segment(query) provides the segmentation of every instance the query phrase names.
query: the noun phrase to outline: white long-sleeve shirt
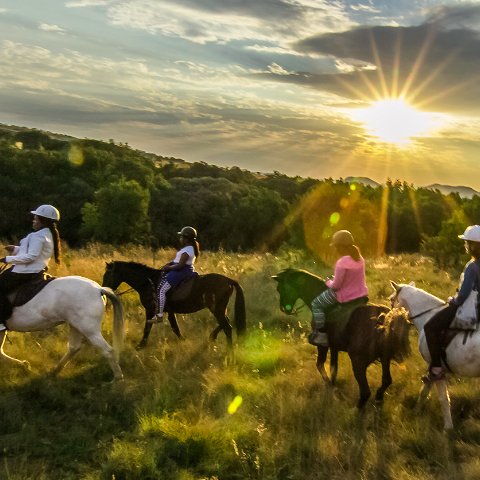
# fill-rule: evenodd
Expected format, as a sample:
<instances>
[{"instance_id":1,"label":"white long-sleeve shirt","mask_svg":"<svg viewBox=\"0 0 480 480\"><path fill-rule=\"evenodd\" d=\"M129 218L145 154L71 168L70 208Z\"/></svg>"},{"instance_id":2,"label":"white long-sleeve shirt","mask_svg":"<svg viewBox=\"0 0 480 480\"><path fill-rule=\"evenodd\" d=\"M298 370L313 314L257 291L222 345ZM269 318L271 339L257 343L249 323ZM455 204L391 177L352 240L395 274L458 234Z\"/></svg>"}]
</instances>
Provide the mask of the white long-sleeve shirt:
<instances>
[{"instance_id":1,"label":"white long-sleeve shirt","mask_svg":"<svg viewBox=\"0 0 480 480\"><path fill-rule=\"evenodd\" d=\"M54 250L53 243L53 238L49 228L44 228L31 233L26 237L20 241L20 245L14 247L13 254L5 257L6 263L14 265L12 271L16 273L37 273L49 266L48 265Z\"/></svg>"}]
</instances>

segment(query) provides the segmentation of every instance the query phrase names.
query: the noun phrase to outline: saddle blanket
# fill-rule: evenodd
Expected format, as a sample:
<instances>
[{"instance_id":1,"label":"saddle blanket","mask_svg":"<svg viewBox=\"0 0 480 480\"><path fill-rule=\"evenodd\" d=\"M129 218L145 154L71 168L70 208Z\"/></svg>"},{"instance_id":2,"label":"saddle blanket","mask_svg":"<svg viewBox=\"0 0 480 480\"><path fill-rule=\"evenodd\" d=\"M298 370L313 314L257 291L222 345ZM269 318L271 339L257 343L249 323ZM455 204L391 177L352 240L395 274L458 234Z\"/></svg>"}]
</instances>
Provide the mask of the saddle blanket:
<instances>
[{"instance_id":1,"label":"saddle blanket","mask_svg":"<svg viewBox=\"0 0 480 480\"><path fill-rule=\"evenodd\" d=\"M368 297L363 297L356 299L349 302L339 304L327 311L326 318L326 322L327 328L334 325L335 331L338 332L342 332L344 329L351 315L355 309L361 306L367 305L368 301Z\"/></svg>"},{"instance_id":2,"label":"saddle blanket","mask_svg":"<svg viewBox=\"0 0 480 480\"><path fill-rule=\"evenodd\" d=\"M167 299L172 302L178 302L186 300L190 295L195 286L195 282L200 275L195 275L184 280L175 287L167 292Z\"/></svg>"}]
</instances>

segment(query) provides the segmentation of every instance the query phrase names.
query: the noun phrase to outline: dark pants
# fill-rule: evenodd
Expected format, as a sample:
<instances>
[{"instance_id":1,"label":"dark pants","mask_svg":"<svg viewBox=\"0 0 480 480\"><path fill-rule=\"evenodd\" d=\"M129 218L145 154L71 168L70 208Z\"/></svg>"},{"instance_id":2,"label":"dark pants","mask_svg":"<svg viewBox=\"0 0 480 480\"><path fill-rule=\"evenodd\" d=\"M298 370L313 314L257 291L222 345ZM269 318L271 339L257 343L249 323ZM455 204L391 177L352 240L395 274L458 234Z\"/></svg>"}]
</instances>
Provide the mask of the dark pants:
<instances>
[{"instance_id":1,"label":"dark pants","mask_svg":"<svg viewBox=\"0 0 480 480\"><path fill-rule=\"evenodd\" d=\"M0 322L3 323L9 318L12 312L12 308L8 300L7 295L14 290L24 284L37 277L40 273L18 273L12 272L12 269L8 269L0 275Z\"/></svg>"},{"instance_id":2,"label":"dark pants","mask_svg":"<svg viewBox=\"0 0 480 480\"><path fill-rule=\"evenodd\" d=\"M441 341L442 339L442 332L448 329L455 316L456 311L458 307L457 305L449 304L436 313L425 325L424 330L428 347L431 357L431 367L441 367L442 347Z\"/></svg>"}]
</instances>

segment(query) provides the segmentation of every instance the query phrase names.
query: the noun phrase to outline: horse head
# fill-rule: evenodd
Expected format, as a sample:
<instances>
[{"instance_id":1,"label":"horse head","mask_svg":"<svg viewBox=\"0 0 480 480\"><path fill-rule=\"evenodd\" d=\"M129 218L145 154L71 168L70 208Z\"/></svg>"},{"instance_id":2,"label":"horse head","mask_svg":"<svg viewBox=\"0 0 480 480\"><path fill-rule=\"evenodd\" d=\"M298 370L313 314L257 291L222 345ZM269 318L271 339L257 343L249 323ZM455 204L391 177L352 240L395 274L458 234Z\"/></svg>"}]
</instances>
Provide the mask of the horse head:
<instances>
[{"instance_id":1,"label":"horse head","mask_svg":"<svg viewBox=\"0 0 480 480\"><path fill-rule=\"evenodd\" d=\"M102 286L111 288L112 290L116 290L120 284L121 280L117 278L115 266L115 262L114 261L110 262L106 262L106 267L104 275L102 281Z\"/></svg>"},{"instance_id":2,"label":"horse head","mask_svg":"<svg viewBox=\"0 0 480 480\"><path fill-rule=\"evenodd\" d=\"M319 277L311 273L300 269L288 268L271 277L277 281L277 290L280 296L280 308L282 312L288 315L293 315L299 312L301 308L295 308L296 301L300 299L309 306L312 300L326 288L325 282Z\"/></svg>"},{"instance_id":3,"label":"horse head","mask_svg":"<svg viewBox=\"0 0 480 480\"><path fill-rule=\"evenodd\" d=\"M272 277L277 283L277 290L280 296L280 310L284 313L288 315L294 315L299 311L295 308L295 304L299 297L298 291L296 287L293 283L290 269L287 269Z\"/></svg>"},{"instance_id":4,"label":"horse head","mask_svg":"<svg viewBox=\"0 0 480 480\"><path fill-rule=\"evenodd\" d=\"M445 302L439 298L429 293L422 289L416 287L414 282L410 282L409 284L397 284L391 281L391 285L394 290L393 294L389 298L393 307L401 307L407 310L409 314L409 318L412 320L431 312L444 304Z\"/></svg>"}]
</instances>

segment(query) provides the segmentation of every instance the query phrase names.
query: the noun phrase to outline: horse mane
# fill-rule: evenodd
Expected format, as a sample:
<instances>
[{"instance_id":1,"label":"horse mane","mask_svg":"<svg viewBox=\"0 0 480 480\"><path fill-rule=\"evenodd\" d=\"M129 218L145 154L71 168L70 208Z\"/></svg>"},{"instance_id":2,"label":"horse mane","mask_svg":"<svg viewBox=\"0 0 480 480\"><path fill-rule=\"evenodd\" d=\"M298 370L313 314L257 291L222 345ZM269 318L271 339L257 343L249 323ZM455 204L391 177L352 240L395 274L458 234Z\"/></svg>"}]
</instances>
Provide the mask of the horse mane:
<instances>
[{"instance_id":1,"label":"horse mane","mask_svg":"<svg viewBox=\"0 0 480 480\"><path fill-rule=\"evenodd\" d=\"M112 264L120 264L127 267L131 267L137 270L141 270L143 272L149 273L153 273L157 274L158 273L160 269L156 269L145 264L133 261L113 261Z\"/></svg>"},{"instance_id":2,"label":"horse mane","mask_svg":"<svg viewBox=\"0 0 480 480\"><path fill-rule=\"evenodd\" d=\"M392 357L395 361L400 363L411 354L411 348L409 338L409 329L410 323L407 310L403 308L394 308L384 315L383 322L382 322L385 334L385 339L389 348L391 349Z\"/></svg>"},{"instance_id":3,"label":"horse mane","mask_svg":"<svg viewBox=\"0 0 480 480\"><path fill-rule=\"evenodd\" d=\"M289 267L287 267L287 268L278 273L277 276L283 276L299 274L307 275L308 276L320 280L318 281L326 282L323 278L304 269L300 269Z\"/></svg>"},{"instance_id":4,"label":"horse mane","mask_svg":"<svg viewBox=\"0 0 480 480\"><path fill-rule=\"evenodd\" d=\"M430 300L434 300L440 302L440 303L444 303L444 301L438 297L428 292L423 289L407 284L402 284L400 285L401 289L410 290L414 290L423 294Z\"/></svg>"}]
</instances>

